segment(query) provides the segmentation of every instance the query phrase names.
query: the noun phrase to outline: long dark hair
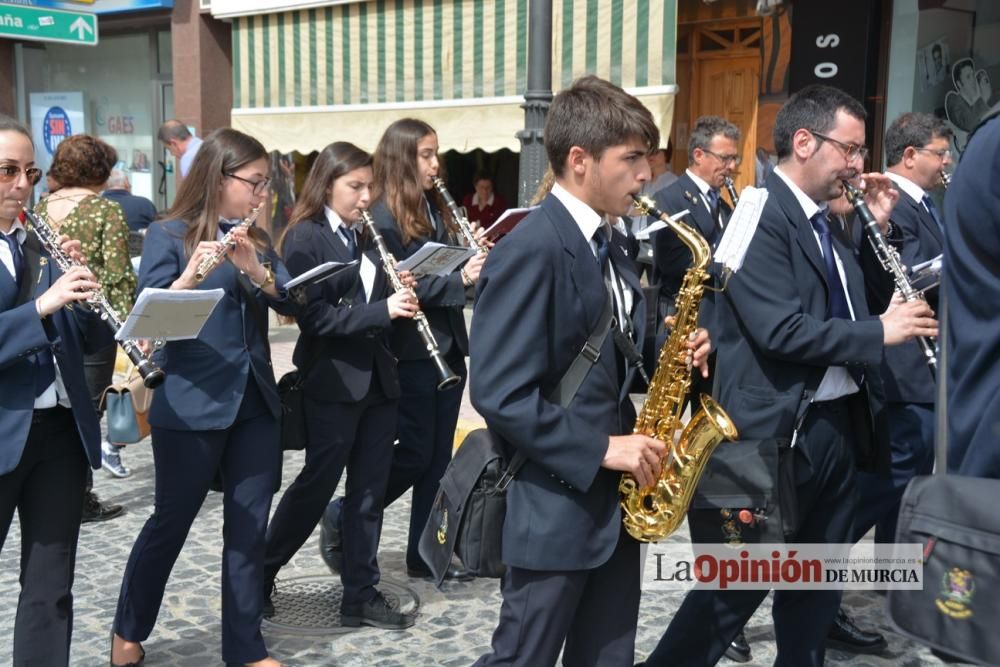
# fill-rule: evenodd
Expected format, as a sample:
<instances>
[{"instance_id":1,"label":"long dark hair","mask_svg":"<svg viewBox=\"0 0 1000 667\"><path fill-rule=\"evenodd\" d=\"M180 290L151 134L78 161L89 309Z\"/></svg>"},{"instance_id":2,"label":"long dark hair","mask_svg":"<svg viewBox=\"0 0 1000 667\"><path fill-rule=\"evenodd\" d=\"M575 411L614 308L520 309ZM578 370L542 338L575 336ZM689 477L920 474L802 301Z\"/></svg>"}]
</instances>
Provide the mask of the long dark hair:
<instances>
[{"instance_id":1,"label":"long dark hair","mask_svg":"<svg viewBox=\"0 0 1000 667\"><path fill-rule=\"evenodd\" d=\"M373 156L349 142L335 142L326 146L317 157L307 177L285 228L277 244L278 252L282 252L284 241L291 229L303 221L315 218L323 211L327 201L329 190L337 179L356 169L372 166Z\"/></svg>"},{"instance_id":2,"label":"long dark hair","mask_svg":"<svg viewBox=\"0 0 1000 667\"><path fill-rule=\"evenodd\" d=\"M408 243L416 238L433 235L434 223L428 219L427 212L422 200L425 193L422 187L417 167L417 143L426 136L437 133L430 125L418 119L404 118L393 123L386 129L379 142L374 155L374 182L372 194L372 201L383 199L400 228L404 243ZM457 231L449 210L434 189L426 193L440 211L446 226L452 232Z\"/></svg>"},{"instance_id":3,"label":"long dark hair","mask_svg":"<svg viewBox=\"0 0 1000 667\"><path fill-rule=\"evenodd\" d=\"M215 240L218 228L220 190L226 173L231 173L256 160L267 157L267 151L257 139L233 129L221 128L210 133L204 140L197 152L188 175L182 180L172 207L165 215L165 219L181 219L188 225L184 238L185 250L190 256L199 242ZM264 234L252 226L248 235L260 249L266 245Z\"/></svg>"}]
</instances>

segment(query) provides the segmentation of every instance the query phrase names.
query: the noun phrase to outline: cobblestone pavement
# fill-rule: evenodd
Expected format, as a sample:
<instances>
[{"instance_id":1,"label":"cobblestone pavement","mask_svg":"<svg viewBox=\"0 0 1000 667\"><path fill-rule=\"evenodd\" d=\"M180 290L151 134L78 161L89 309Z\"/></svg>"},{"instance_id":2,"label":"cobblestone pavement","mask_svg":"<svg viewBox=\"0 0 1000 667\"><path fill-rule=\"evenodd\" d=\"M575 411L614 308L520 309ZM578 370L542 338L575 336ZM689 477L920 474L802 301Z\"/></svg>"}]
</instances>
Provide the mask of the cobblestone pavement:
<instances>
[{"instance_id":1,"label":"cobblestone pavement","mask_svg":"<svg viewBox=\"0 0 1000 667\"><path fill-rule=\"evenodd\" d=\"M406 495L386 513L380 556L383 577L413 589L422 604L417 624L406 631L340 630L325 636L296 635L265 626L264 633L271 653L291 667L468 665L487 650L499 610L500 598L497 580L478 580L464 584L449 583L440 592L429 582L407 578L403 562L409 501ZM103 500L127 506L125 516L108 522L82 526L75 584L75 623L71 665L85 667L107 664L109 632L124 567L133 541L152 508L153 480L152 456L147 442L128 447L123 457L134 474L123 481L95 471L95 490ZM146 643L148 667L206 667L220 664L220 561L222 522L221 495L212 492L207 498L171 576L155 630ZM888 631L878 594L850 592L846 599L862 626L875 627L889 635L889 649L884 656L856 656L829 651L828 664L884 666L942 664L926 650ZM12 628L18 593L17 566L20 539L16 521L0 559L0 608L8 610L0 616L0 665L11 664ZM655 590L643 594L637 642L637 659L649 654L682 598L680 592ZM775 646L767 602L747 625L756 665L772 664ZM317 552L318 530L279 576L284 580L327 574ZM291 351L297 332L292 326L272 328L274 366L278 376L291 368ZM290 483L303 462L301 451L285 456L283 482ZM480 421L466 400L461 419L461 428L472 428Z\"/></svg>"}]
</instances>

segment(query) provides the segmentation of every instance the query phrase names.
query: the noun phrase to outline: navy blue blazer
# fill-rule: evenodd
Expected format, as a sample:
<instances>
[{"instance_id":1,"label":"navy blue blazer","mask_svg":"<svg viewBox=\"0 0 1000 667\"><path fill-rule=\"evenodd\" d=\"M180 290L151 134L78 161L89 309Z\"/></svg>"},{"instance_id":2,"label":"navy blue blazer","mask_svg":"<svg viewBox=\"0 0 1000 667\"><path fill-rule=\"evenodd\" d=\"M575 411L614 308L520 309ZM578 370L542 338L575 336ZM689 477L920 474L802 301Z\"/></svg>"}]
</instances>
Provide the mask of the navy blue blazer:
<instances>
[{"instance_id":1,"label":"navy blue blazer","mask_svg":"<svg viewBox=\"0 0 1000 667\"><path fill-rule=\"evenodd\" d=\"M466 293L459 270L447 276L423 276L419 278L416 293L442 354L457 353L463 356L468 354L468 338L463 311L465 305ZM382 199L371 207L370 212L390 253L399 261L413 254L429 240L452 245L456 245L456 240L451 233L444 230L439 213L431 206L438 224L433 238L417 238L404 245L401 233L396 221ZM391 338L392 349L400 361L428 359L430 356L414 322L405 318L400 318L393 323Z\"/></svg>"},{"instance_id":2,"label":"navy blue blazer","mask_svg":"<svg viewBox=\"0 0 1000 667\"><path fill-rule=\"evenodd\" d=\"M963 154L945 200L945 228L944 289L947 295L949 348L947 373L949 442L948 470L965 475L1000 478L1000 351L1000 196L997 192L996 177L1000 170L1000 119L991 118L976 131Z\"/></svg>"},{"instance_id":3,"label":"navy blue blazer","mask_svg":"<svg viewBox=\"0 0 1000 667\"><path fill-rule=\"evenodd\" d=\"M634 373L630 367L623 387L618 381L615 349L611 334L606 338L598 362L590 371L568 408L546 400L596 327L608 294L591 246L566 208L550 194L537 210L492 249L480 277L472 326L469 378L471 401L493 432L512 449L525 453L527 460L508 490L501 554L506 565L539 570L576 570L593 568L605 562L613 553L622 529L618 489L621 474L601 467L610 435L630 433L636 417L626 391ZM635 265L622 253L626 238L616 233L610 246L616 269L631 288L634 301L632 321L638 341L644 336L645 307Z\"/></svg>"},{"instance_id":4,"label":"navy blue blazer","mask_svg":"<svg viewBox=\"0 0 1000 667\"><path fill-rule=\"evenodd\" d=\"M107 347L113 340L111 328L85 307L77 305L64 307L44 319L39 318L34 302L63 274L30 232L22 246L27 274L23 278L20 290L7 269L0 267L0 431L3 435L0 447L0 474L6 474L18 465L28 438L34 408L36 366L28 357L47 347L51 349L68 395L77 427L88 460L94 469L101 467L100 428L84 375L83 356Z\"/></svg>"},{"instance_id":5,"label":"navy blue blazer","mask_svg":"<svg viewBox=\"0 0 1000 667\"><path fill-rule=\"evenodd\" d=\"M690 176L685 172L674 182L654 194L654 199L658 208L669 215L674 215L687 208L690 213L681 220L696 229L705 239L712 239L716 231L717 224L707 209L704 201L704 197ZM661 296L671 301L675 299L684 275L692 261L692 256L686 245L682 243L677 235L668 230L653 233L652 240L654 251L655 280L659 282ZM727 221L732 211L724 199L720 199L720 210L723 218Z\"/></svg>"},{"instance_id":6,"label":"navy blue blazer","mask_svg":"<svg viewBox=\"0 0 1000 667\"><path fill-rule=\"evenodd\" d=\"M375 249L369 247L364 252L377 268L370 298L367 303L361 290L360 264L307 289L308 301L296 318L301 332L293 354L293 362L303 373L305 390L318 400L333 402L358 402L368 394L373 372L377 374L383 393L389 398L398 398L400 393L395 359L389 347L389 333L391 326L386 300L392 292ZM289 229L283 243L283 257L290 273L295 276L327 261L350 262L351 258L345 245L333 230L323 213L315 218L302 221Z\"/></svg>"},{"instance_id":7,"label":"navy blue blazer","mask_svg":"<svg viewBox=\"0 0 1000 667\"><path fill-rule=\"evenodd\" d=\"M154 393L148 419L152 426L175 430L218 430L227 428L233 424L242 401L251 368L261 393L274 416L280 416L280 407L267 340L238 282L239 272L230 262L226 261L208 275L195 289L223 289L225 293L196 339L170 342L154 354L154 358L166 374L165 382ZM138 283L138 292L148 287L167 289L181 275L189 260L184 248L184 235L188 226L180 219L150 224L145 240ZM261 261L270 263L279 291L280 299L273 299L246 282L257 302L262 317L266 316L268 305L283 314L296 315L298 308L285 298L283 287L289 277L284 265L270 246Z\"/></svg>"},{"instance_id":8,"label":"navy blue blazer","mask_svg":"<svg viewBox=\"0 0 1000 667\"><path fill-rule=\"evenodd\" d=\"M848 293L857 320L827 319L829 294L824 261L811 225L791 190L777 174L769 175L766 185L770 195L740 271L733 275L722 298L718 299L717 372L718 399L746 440L776 437L790 438L829 366L863 365L870 419L865 420L870 443L877 447L875 465L880 469L887 463L887 432L883 414L883 393L878 371L883 357L883 326L877 317L869 316L863 271L853 248L845 244L839 235L832 235L832 242L845 268ZM860 254L873 253L868 243L861 245Z\"/></svg>"},{"instance_id":9,"label":"navy blue blazer","mask_svg":"<svg viewBox=\"0 0 1000 667\"><path fill-rule=\"evenodd\" d=\"M122 208L129 230L135 232L145 230L157 217L157 211L153 202L146 198L132 194L124 189L109 189L102 192L101 196L107 199L118 203Z\"/></svg>"},{"instance_id":10,"label":"navy blue blazer","mask_svg":"<svg viewBox=\"0 0 1000 667\"><path fill-rule=\"evenodd\" d=\"M934 404L935 400L935 381L918 342L914 340L898 346L886 348L883 372L887 401ZM891 222L902 235L902 245L900 255L901 263L909 267L940 255L944 249L943 235L937 224L921 202L916 201L900 188L900 198L890 216ZM937 306L937 289L927 293L928 303L936 310Z\"/></svg>"}]
</instances>

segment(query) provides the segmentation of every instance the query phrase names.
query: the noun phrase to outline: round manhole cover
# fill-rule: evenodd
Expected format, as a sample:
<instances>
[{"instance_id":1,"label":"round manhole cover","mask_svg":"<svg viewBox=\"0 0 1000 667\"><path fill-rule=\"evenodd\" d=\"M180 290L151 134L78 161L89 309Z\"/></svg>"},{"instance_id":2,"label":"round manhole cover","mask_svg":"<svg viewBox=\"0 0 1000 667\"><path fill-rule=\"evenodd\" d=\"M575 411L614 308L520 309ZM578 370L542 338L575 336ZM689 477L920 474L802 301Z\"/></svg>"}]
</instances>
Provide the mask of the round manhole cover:
<instances>
[{"instance_id":1,"label":"round manhole cover","mask_svg":"<svg viewBox=\"0 0 1000 667\"><path fill-rule=\"evenodd\" d=\"M276 612L271 618L265 618L263 622L269 629L303 635L326 635L343 634L359 628L342 627L340 620L340 608L343 590L339 580L328 575L314 575L278 581L276 592L271 596ZM382 577L378 587L390 603L409 613L417 613L421 601L414 591L393 580Z\"/></svg>"}]
</instances>

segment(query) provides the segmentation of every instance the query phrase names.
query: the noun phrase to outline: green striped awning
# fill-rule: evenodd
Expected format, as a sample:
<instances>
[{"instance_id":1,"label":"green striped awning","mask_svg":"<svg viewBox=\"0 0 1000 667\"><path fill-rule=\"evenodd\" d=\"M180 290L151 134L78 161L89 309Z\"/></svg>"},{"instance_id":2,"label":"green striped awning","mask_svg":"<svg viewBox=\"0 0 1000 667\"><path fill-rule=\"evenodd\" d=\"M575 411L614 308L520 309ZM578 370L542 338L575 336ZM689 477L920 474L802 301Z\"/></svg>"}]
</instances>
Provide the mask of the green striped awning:
<instances>
[{"instance_id":1,"label":"green striped awning","mask_svg":"<svg viewBox=\"0 0 1000 667\"><path fill-rule=\"evenodd\" d=\"M345 135L371 149L387 123L406 115L420 116L437 128L444 148L519 148L513 133L524 124L520 105L527 77L528 0L376 0L279 13L233 18L234 126L259 136L270 149L310 151ZM675 67L676 0L553 0L553 86L557 91L585 72L598 74L653 102L669 130ZM442 123L454 128L445 133Z\"/></svg>"}]
</instances>

